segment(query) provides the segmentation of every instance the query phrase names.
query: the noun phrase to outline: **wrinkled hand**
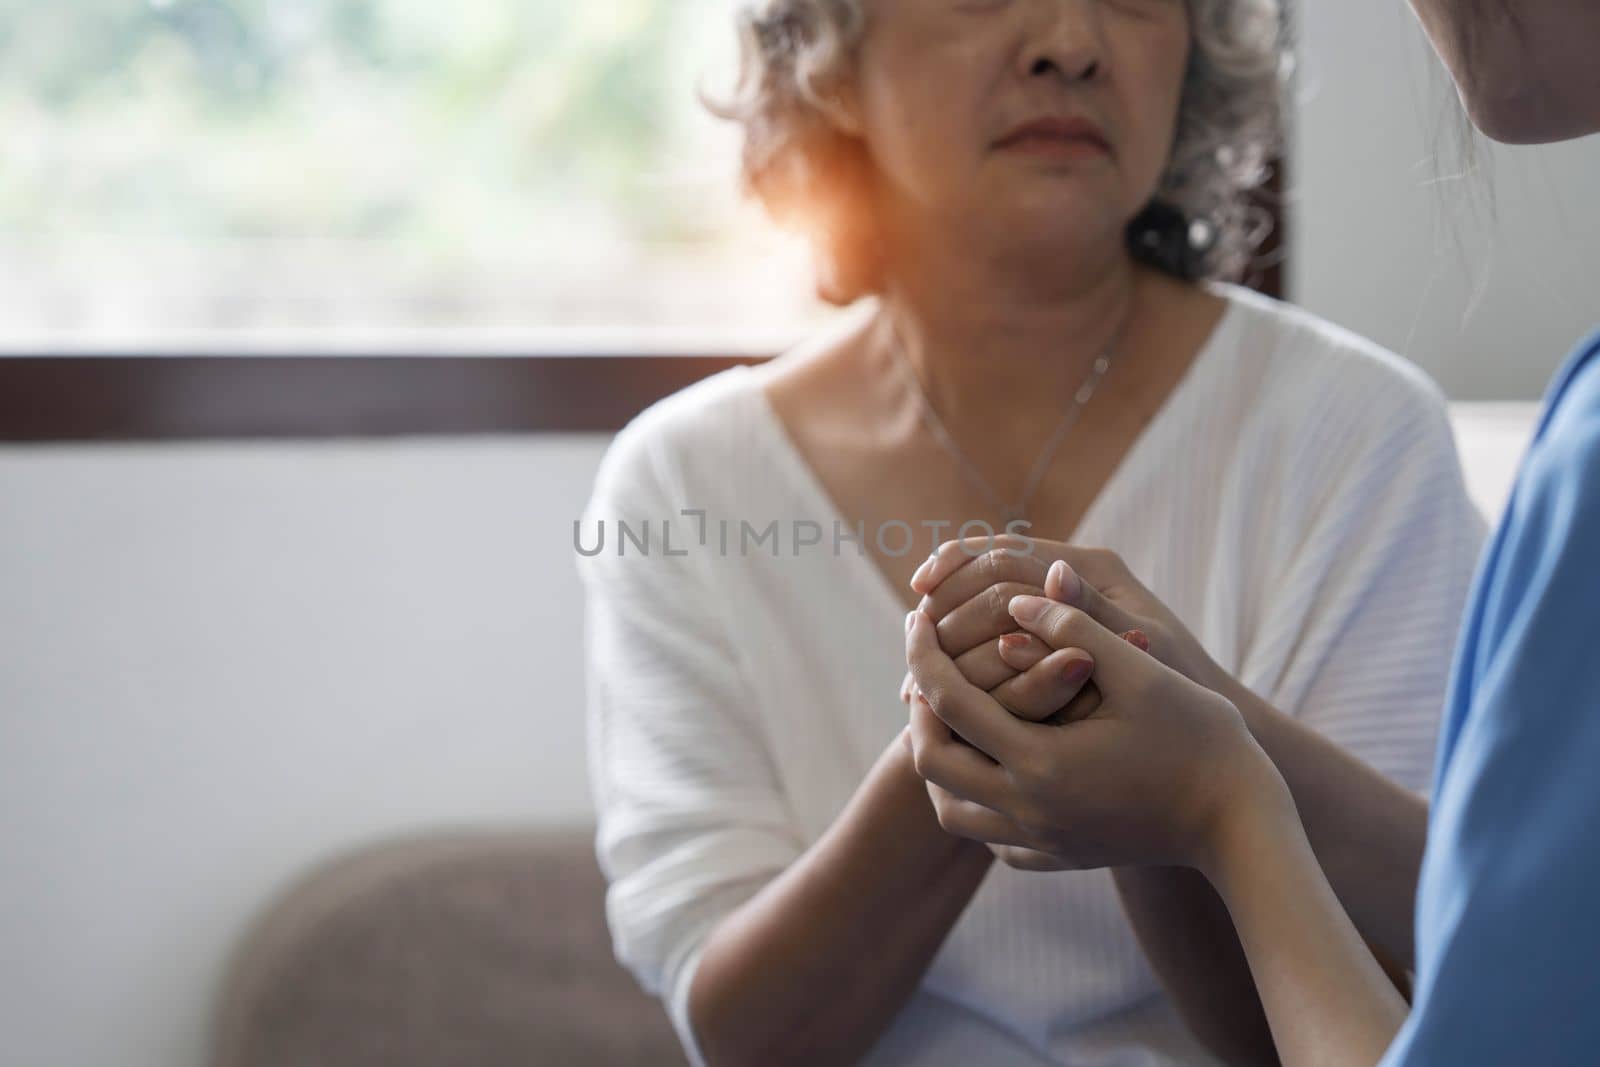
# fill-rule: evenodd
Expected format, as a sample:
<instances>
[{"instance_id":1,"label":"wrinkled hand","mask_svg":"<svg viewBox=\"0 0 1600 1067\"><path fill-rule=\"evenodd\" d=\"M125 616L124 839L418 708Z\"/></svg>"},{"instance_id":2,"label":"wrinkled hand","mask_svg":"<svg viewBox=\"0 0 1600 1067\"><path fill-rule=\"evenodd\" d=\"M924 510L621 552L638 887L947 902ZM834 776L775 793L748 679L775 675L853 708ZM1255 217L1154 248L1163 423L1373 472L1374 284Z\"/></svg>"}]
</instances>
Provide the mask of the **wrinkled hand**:
<instances>
[{"instance_id":1,"label":"wrinkled hand","mask_svg":"<svg viewBox=\"0 0 1600 1067\"><path fill-rule=\"evenodd\" d=\"M1251 736L1235 706L1117 636L1080 609L1024 593L1006 604L1015 622L1054 651L1091 661L1100 702L1089 713L1054 724L1026 722L969 680L942 646L931 617L920 609L908 617L906 649L915 688L908 739L918 773L926 779L940 823L948 832L1010 849L1049 856L1055 867L1072 869L1143 864L1206 866L1232 814L1270 790L1286 796L1281 777Z\"/></svg>"}]
</instances>

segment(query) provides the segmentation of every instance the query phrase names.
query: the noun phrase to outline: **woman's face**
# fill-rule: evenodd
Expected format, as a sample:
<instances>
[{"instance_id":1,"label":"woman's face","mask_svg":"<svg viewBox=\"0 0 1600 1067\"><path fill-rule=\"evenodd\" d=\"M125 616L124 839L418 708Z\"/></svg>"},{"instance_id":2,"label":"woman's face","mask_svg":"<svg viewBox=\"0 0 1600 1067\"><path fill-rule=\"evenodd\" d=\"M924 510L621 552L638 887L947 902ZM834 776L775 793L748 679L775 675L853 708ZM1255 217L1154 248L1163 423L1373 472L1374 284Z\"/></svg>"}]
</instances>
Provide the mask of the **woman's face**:
<instances>
[{"instance_id":1,"label":"woman's face","mask_svg":"<svg viewBox=\"0 0 1600 1067\"><path fill-rule=\"evenodd\" d=\"M1600 132L1600 0L1411 0L1411 5L1452 76L1474 124L1489 137L1506 143L1544 143Z\"/></svg>"},{"instance_id":2,"label":"woman's face","mask_svg":"<svg viewBox=\"0 0 1600 1067\"><path fill-rule=\"evenodd\" d=\"M1000 243L1111 238L1119 247L1124 227L1151 199L1165 169L1173 140L1190 46L1187 0L865 0L866 19L854 84L846 91L848 122L866 143L883 186L884 208L903 225L939 226Z\"/></svg>"}]
</instances>

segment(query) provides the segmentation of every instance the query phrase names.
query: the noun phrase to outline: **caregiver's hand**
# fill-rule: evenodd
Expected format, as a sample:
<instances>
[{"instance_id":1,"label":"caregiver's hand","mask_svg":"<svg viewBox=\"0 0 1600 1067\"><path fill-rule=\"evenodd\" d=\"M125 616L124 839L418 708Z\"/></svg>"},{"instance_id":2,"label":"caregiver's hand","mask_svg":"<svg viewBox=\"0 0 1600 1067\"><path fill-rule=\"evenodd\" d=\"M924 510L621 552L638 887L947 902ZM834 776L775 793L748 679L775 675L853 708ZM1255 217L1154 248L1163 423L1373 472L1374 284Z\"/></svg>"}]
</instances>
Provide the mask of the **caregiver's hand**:
<instances>
[{"instance_id":1,"label":"caregiver's hand","mask_svg":"<svg viewBox=\"0 0 1600 1067\"><path fill-rule=\"evenodd\" d=\"M1060 542L1003 534L990 538L970 538L944 542L915 573L910 583L913 590L925 595L920 606L937 620L947 611L990 588L1011 583L1041 587L1047 596L1083 610L1106 628L1121 633L1137 629L1148 636L1151 655L1209 689L1223 690L1227 676L1180 619L1138 580L1117 553L1100 548L1084 548ZM1058 559L1066 565L1055 587L1047 586L1049 570ZM1005 589L988 595L998 600Z\"/></svg>"},{"instance_id":2,"label":"caregiver's hand","mask_svg":"<svg viewBox=\"0 0 1600 1067\"><path fill-rule=\"evenodd\" d=\"M1007 604L1017 624L1056 650L1077 650L1093 662L1100 703L1089 715L1057 725L1024 722L970 682L940 645L930 617L920 609L911 615L905 647L918 695L912 702L910 737L916 769L931 785L939 822L950 834L1047 854L1071 868L1150 864L1193 866L1206 872L1240 817L1279 806L1292 812L1292 801L1275 767L1250 735L1236 709L1226 699L1174 671L1075 608L1040 597L1022 595Z\"/></svg>"},{"instance_id":3,"label":"caregiver's hand","mask_svg":"<svg viewBox=\"0 0 1600 1067\"><path fill-rule=\"evenodd\" d=\"M1100 706L1100 690L1088 679L1094 665L1087 655L1076 649L1053 650L1031 635L1013 632L1000 640L1003 647L1009 639L1023 637L1033 643L1002 654L1022 674L989 692L1015 716L1034 722L1058 723L1086 717ZM1070 869L1070 865L1048 854L1023 847L986 842L991 852L1004 863L1016 869L1039 872L1050 872ZM928 781L926 788L935 811L952 799L940 786ZM902 701L922 698L908 671L902 690ZM1148 650L1147 639L1137 630L1121 636L1140 649ZM908 751L912 751L910 729L902 735Z\"/></svg>"}]
</instances>

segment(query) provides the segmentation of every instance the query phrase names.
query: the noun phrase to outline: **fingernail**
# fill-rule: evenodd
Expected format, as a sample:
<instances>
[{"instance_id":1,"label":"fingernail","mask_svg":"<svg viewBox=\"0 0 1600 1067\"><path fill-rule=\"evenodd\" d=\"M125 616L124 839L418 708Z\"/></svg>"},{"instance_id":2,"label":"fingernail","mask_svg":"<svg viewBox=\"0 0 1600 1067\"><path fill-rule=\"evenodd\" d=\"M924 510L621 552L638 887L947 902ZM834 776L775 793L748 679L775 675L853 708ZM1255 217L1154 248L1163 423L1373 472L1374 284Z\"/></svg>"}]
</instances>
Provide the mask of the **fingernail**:
<instances>
[{"instance_id":1,"label":"fingernail","mask_svg":"<svg viewBox=\"0 0 1600 1067\"><path fill-rule=\"evenodd\" d=\"M1133 629L1122 635L1124 640L1145 652L1150 652L1150 644L1148 636L1141 630Z\"/></svg>"},{"instance_id":2,"label":"fingernail","mask_svg":"<svg viewBox=\"0 0 1600 1067\"><path fill-rule=\"evenodd\" d=\"M917 611L913 610L906 615L905 622L905 631L909 634L914 625Z\"/></svg>"},{"instance_id":3,"label":"fingernail","mask_svg":"<svg viewBox=\"0 0 1600 1067\"><path fill-rule=\"evenodd\" d=\"M1048 603L1044 598L1027 595L1019 595L1014 597L1009 601L1008 610L1011 616L1020 622L1028 623L1037 621L1043 615Z\"/></svg>"},{"instance_id":4,"label":"fingernail","mask_svg":"<svg viewBox=\"0 0 1600 1067\"><path fill-rule=\"evenodd\" d=\"M1013 652L1025 651L1031 644L1030 637L1024 634L1010 633L1000 637L999 642L1003 649Z\"/></svg>"},{"instance_id":5,"label":"fingernail","mask_svg":"<svg viewBox=\"0 0 1600 1067\"><path fill-rule=\"evenodd\" d=\"M1069 685L1080 685L1088 678L1092 670L1092 663L1086 660L1076 659L1068 663L1063 669L1061 673L1062 680Z\"/></svg>"},{"instance_id":6,"label":"fingernail","mask_svg":"<svg viewBox=\"0 0 1600 1067\"><path fill-rule=\"evenodd\" d=\"M924 576L931 571L936 558L936 555L930 555L917 569L910 580L911 587L915 588Z\"/></svg>"},{"instance_id":7,"label":"fingernail","mask_svg":"<svg viewBox=\"0 0 1600 1067\"><path fill-rule=\"evenodd\" d=\"M1047 579L1053 579L1055 587L1059 592L1059 598L1064 602L1073 603L1081 591L1081 579L1063 559L1052 562Z\"/></svg>"}]
</instances>

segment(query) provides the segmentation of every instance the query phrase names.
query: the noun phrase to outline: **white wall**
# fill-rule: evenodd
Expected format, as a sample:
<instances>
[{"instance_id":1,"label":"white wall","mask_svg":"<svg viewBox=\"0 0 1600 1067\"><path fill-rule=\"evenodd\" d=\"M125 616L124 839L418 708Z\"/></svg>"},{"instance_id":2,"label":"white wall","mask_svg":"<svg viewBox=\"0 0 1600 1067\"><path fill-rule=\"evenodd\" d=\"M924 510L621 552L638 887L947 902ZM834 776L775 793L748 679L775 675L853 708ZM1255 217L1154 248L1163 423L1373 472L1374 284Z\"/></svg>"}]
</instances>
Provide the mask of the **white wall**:
<instances>
[{"instance_id":1,"label":"white wall","mask_svg":"<svg viewBox=\"0 0 1600 1067\"><path fill-rule=\"evenodd\" d=\"M583 760L580 601L570 537L605 442L597 436L453 441L0 449L0 1034L0 1062L29 1067L199 1067L210 993L231 944L271 891L327 853L410 827L486 822L579 821L590 814Z\"/></svg>"},{"instance_id":2,"label":"white wall","mask_svg":"<svg viewBox=\"0 0 1600 1067\"><path fill-rule=\"evenodd\" d=\"M1564 146L1501 149L1483 141L1487 170L1463 181L1434 181L1460 171L1459 105L1404 0L1299 0L1301 88L1290 174L1293 196L1291 285L1293 299L1410 357L1430 371L1457 399L1537 399L1555 366L1600 320L1600 136Z\"/></svg>"}]
</instances>

